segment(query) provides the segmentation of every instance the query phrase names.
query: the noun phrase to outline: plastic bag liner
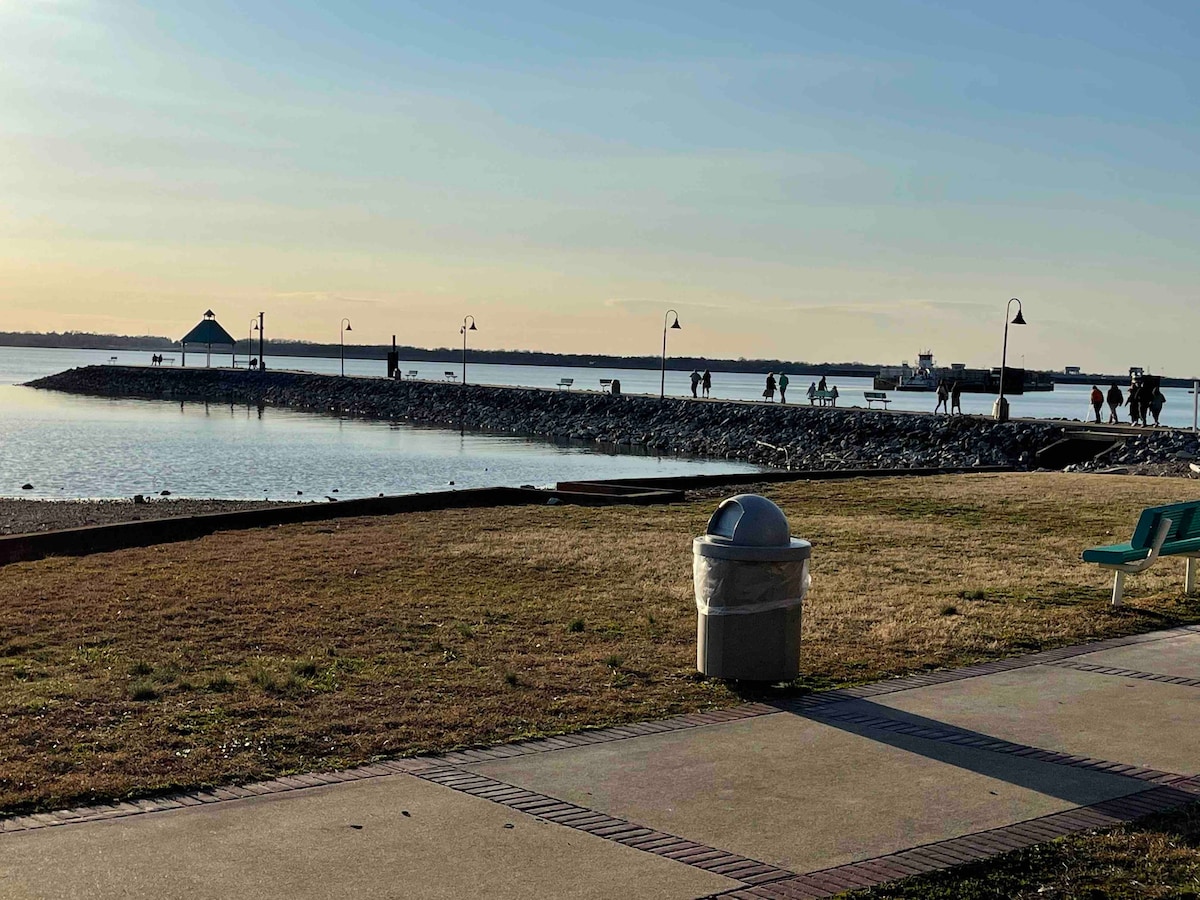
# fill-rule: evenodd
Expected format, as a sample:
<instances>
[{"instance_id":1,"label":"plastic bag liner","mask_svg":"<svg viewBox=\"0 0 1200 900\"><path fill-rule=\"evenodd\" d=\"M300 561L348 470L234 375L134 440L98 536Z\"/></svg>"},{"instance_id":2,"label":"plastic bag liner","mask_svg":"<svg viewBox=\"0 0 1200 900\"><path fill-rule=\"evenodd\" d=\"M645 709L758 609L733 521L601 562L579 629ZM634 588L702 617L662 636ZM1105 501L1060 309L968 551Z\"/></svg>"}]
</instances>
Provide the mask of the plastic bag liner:
<instances>
[{"instance_id":1,"label":"plastic bag liner","mask_svg":"<svg viewBox=\"0 0 1200 900\"><path fill-rule=\"evenodd\" d=\"M712 616L753 614L800 606L807 595L811 582L807 559L778 562L731 560L698 555L693 556L693 571L697 609L700 614Z\"/></svg>"}]
</instances>

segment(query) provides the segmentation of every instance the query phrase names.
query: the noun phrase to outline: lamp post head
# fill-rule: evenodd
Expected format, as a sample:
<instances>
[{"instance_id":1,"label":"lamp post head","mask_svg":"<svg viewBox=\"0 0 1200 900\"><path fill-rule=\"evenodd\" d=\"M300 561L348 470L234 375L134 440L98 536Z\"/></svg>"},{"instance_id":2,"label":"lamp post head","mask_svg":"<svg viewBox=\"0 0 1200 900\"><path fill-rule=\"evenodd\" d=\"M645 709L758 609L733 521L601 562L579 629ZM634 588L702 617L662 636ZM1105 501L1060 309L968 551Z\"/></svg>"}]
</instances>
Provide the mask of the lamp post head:
<instances>
[{"instance_id":1,"label":"lamp post head","mask_svg":"<svg viewBox=\"0 0 1200 900\"><path fill-rule=\"evenodd\" d=\"M345 331L352 331L352 326L348 322L345 327Z\"/></svg>"},{"instance_id":2,"label":"lamp post head","mask_svg":"<svg viewBox=\"0 0 1200 900\"><path fill-rule=\"evenodd\" d=\"M681 326L679 322L677 315L674 321L670 328L676 330L681 330Z\"/></svg>"},{"instance_id":3,"label":"lamp post head","mask_svg":"<svg viewBox=\"0 0 1200 900\"><path fill-rule=\"evenodd\" d=\"M1017 315L1011 320L1011 324L1018 325L1024 325L1027 323L1023 317L1022 311L1019 307Z\"/></svg>"},{"instance_id":4,"label":"lamp post head","mask_svg":"<svg viewBox=\"0 0 1200 900\"><path fill-rule=\"evenodd\" d=\"M468 330L472 331L476 331L477 329L473 319Z\"/></svg>"}]
</instances>

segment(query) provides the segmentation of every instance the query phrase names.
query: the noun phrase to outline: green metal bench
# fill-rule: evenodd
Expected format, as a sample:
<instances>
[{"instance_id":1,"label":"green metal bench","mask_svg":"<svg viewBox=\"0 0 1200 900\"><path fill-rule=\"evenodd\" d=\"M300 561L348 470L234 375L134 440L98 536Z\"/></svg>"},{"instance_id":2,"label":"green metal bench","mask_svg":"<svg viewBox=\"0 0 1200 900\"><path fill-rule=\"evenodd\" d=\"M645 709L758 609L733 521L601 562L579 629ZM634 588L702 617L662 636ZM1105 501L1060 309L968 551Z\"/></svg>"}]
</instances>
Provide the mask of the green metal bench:
<instances>
[{"instance_id":1,"label":"green metal bench","mask_svg":"<svg viewBox=\"0 0 1200 900\"><path fill-rule=\"evenodd\" d=\"M1200 500L1144 509L1140 517L1131 540L1126 543L1089 548L1082 553L1083 561L1097 564L1115 572L1111 604L1118 607L1122 602L1124 578L1126 574L1133 574L1146 570L1161 556L1183 556L1187 558L1185 581L1185 592L1191 594L1195 589L1196 560L1200 558Z\"/></svg>"}]
</instances>

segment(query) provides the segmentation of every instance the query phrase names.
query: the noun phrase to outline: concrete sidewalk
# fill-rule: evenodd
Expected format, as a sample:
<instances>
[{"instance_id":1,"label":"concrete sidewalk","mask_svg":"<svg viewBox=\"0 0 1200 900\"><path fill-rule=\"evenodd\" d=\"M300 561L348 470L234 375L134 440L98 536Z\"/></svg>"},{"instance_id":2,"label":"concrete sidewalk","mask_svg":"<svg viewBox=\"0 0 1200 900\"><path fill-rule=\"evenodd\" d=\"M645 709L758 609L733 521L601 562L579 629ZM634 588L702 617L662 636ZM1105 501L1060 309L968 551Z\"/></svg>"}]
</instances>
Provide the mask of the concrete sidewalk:
<instances>
[{"instance_id":1,"label":"concrete sidewalk","mask_svg":"<svg viewBox=\"0 0 1200 900\"><path fill-rule=\"evenodd\" d=\"M421 758L140 803L74 810L0 822L0 897L322 898L363 897L447 898L479 893L487 897L776 898L818 897L983 858L1086 828L1103 827L1200 799L1200 627L1148 634L802 698L781 705L748 704L736 709L501 747Z\"/></svg>"}]
</instances>

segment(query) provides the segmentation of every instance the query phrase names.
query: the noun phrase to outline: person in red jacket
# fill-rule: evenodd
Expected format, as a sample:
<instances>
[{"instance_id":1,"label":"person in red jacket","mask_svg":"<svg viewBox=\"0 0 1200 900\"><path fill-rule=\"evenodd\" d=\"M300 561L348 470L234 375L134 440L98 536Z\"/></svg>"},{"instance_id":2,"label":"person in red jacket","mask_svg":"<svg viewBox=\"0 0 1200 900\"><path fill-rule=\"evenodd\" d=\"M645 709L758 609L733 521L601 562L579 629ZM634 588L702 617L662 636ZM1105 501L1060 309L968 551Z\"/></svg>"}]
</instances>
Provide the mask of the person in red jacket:
<instances>
[{"instance_id":1,"label":"person in red jacket","mask_svg":"<svg viewBox=\"0 0 1200 900\"><path fill-rule=\"evenodd\" d=\"M1101 410L1105 400L1104 395L1096 385L1093 385L1090 395L1090 401L1094 411L1095 423L1100 425L1101 421Z\"/></svg>"}]
</instances>

